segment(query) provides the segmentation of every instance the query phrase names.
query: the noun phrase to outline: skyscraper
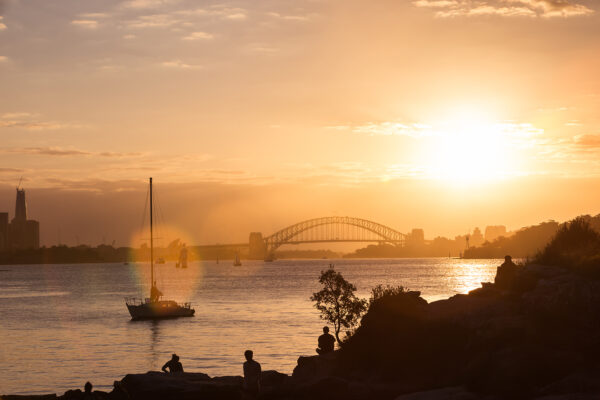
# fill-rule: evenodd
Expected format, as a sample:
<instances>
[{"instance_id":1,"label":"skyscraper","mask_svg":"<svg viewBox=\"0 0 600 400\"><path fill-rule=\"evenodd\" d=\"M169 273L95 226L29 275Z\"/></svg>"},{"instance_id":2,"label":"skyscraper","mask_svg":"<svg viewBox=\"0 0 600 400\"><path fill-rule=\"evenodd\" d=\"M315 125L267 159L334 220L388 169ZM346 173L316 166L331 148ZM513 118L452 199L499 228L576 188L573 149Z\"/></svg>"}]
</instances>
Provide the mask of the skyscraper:
<instances>
[{"instance_id":1,"label":"skyscraper","mask_svg":"<svg viewBox=\"0 0 600 400\"><path fill-rule=\"evenodd\" d=\"M35 249L39 248L39 222L34 220L27 220L27 210L25 194L25 190L17 188L15 211L15 215L9 226L8 233L8 242L10 248L19 249Z\"/></svg>"},{"instance_id":2,"label":"skyscraper","mask_svg":"<svg viewBox=\"0 0 600 400\"><path fill-rule=\"evenodd\" d=\"M25 197L25 190L17 188L17 192L15 210L15 216L12 221L27 221L27 211Z\"/></svg>"},{"instance_id":3,"label":"skyscraper","mask_svg":"<svg viewBox=\"0 0 600 400\"><path fill-rule=\"evenodd\" d=\"M8 218L8 213L4 212L0 212L0 251L4 251L8 249L9 244L8 239L8 231L9 227Z\"/></svg>"}]
</instances>

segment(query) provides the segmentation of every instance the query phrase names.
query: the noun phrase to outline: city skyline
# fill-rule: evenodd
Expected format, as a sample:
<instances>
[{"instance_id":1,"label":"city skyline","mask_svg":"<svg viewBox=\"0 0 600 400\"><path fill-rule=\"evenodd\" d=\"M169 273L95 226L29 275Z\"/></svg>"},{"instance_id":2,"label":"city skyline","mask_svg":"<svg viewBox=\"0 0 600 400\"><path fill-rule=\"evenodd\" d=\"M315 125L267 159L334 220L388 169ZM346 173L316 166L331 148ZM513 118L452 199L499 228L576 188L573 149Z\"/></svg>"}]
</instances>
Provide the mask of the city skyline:
<instances>
[{"instance_id":1,"label":"city skyline","mask_svg":"<svg viewBox=\"0 0 600 400\"><path fill-rule=\"evenodd\" d=\"M332 215L349 215L387 223L404 232L418 226L432 236L454 237L478 226L504 224L510 230L552 219L562 222L581 214L598 214L600 119L600 20L597 1L581 0L383 1L369 4L359 1L241 2L193 2L186 0L111 0L97 4L74 1L36 3L6 0L0 3L0 81L5 95L0 99L0 136L3 140L0 170L0 209L8 209L17 181L23 175L34 217L51 230L41 229L41 244L63 243L127 241L138 223L146 177L153 175L164 195L167 218L199 243L237 241L256 229L267 233L303 219Z\"/></svg>"}]
</instances>

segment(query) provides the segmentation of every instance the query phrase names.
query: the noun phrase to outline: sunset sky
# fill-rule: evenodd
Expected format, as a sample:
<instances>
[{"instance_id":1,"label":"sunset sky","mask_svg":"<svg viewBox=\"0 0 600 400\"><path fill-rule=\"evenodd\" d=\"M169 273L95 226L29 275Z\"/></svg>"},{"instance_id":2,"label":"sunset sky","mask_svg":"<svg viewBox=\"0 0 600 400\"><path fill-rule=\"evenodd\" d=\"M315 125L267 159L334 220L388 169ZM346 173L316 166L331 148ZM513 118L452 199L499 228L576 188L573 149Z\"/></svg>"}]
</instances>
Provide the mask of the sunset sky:
<instances>
[{"instance_id":1,"label":"sunset sky","mask_svg":"<svg viewBox=\"0 0 600 400\"><path fill-rule=\"evenodd\" d=\"M333 215L347 215L375 220L404 232L416 227L425 229L426 237L459 235L477 226L505 224L510 230L549 219L565 220L580 214L600 214L600 0L311 0L281 1L93 0L0 0L0 211L14 212L14 188L22 175L31 217L40 220L42 244L86 242L96 244L104 238L124 245L140 222L148 176L154 176L167 220L183 229L194 244L245 240L252 229L267 234L303 219Z\"/></svg>"}]
</instances>

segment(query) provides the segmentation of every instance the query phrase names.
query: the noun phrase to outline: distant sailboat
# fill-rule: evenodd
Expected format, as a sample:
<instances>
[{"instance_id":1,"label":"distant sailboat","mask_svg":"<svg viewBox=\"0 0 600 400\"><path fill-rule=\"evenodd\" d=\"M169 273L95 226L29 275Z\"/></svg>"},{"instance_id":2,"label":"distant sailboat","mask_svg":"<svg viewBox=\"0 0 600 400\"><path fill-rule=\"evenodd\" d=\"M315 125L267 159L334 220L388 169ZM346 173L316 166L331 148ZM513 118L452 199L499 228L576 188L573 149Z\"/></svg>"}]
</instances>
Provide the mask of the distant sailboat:
<instances>
[{"instance_id":1,"label":"distant sailboat","mask_svg":"<svg viewBox=\"0 0 600 400\"><path fill-rule=\"evenodd\" d=\"M150 188L149 190L150 208L150 263L151 271L150 282L151 284L150 297L144 299L126 298L126 305L133 320L148 319L161 319L181 317L189 317L193 316L195 312L190 303L179 304L172 300L161 300L162 294L156 285L154 278L154 259L153 236L153 206L152 177L149 181Z\"/></svg>"},{"instance_id":2,"label":"distant sailboat","mask_svg":"<svg viewBox=\"0 0 600 400\"><path fill-rule=\"evenodd\" d=\"M184 243L183 246L180 251L179 257L179 261L176 263L176 267L179 268L187 268L187 256L188 252L186 247Z\"/></svg>"},{"instance_id":3,"label":"distant sailboat","mask_svg":"<svg viewBox=\"0 0 600 400\"><path fill-rule=\"evenodd\" d=\"M233 265L236 266L241 266L242 264L240 260L238 252L237 254L236 252L235 257Z\"/></svg>"}]
</instances>

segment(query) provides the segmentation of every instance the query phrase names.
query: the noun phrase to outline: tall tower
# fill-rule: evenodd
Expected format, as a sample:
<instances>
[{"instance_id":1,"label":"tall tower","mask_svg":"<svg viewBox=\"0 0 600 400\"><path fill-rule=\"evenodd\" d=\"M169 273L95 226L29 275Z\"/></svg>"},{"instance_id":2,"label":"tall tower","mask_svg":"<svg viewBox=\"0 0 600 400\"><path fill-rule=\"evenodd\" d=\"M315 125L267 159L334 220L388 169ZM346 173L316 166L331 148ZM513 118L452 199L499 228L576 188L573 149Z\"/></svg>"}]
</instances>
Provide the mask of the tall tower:
<instances>
[{"instance_id":1,"label":"tall tower","mask_svg":"<svg viewBox=\"0 0 600 400\"><path fill-rule=\"evenodd\" d=\"M9 232L8 236L9 240L9 247L16 249L35 249L39 248L39 221L27 220L27 214L25 194L25 190L17 188L17 192L15 210L15 215L9 226Z\"/></svg>"},{"instance_id":2,"label":"tall tower","mask_svg":"<svg viewBox=\"0 0 600 400\"><path fill-rule=\"evenodd\" d=\"M15 214L14 221L20 221L25 222L27 219L27 213L25 195L25 190L17 188L16 204L15 209Z\"/></svg>"}]
</instances>

